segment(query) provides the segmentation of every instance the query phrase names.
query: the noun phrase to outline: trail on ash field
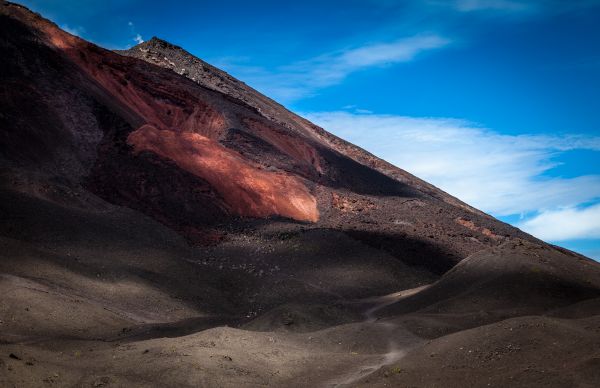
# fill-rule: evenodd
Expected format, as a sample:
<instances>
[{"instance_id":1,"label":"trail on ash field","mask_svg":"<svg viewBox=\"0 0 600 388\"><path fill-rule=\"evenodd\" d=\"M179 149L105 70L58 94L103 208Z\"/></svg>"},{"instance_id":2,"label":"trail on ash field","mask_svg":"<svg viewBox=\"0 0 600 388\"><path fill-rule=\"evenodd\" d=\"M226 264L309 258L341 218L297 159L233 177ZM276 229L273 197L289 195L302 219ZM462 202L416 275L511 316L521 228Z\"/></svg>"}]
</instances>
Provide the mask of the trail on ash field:
<instances>
[{"instance_id":1,"label":"trail on ash field","mask_svg":"<svg viewBox=\"0 0 600 388\"><path fill-rule=\"evenodd\" d=\"M388 339L388 352L376 357L376 362L368 362L356 367L352 367L353 370L333 379L325 384L324 387L344 387L349 386L361 379L375 372L381 368L395 363L405 356L409 349L419 345L424 340L401 327L403 326L390 320L379 320L376 314L378 311L420 291L428 287L427 285L375 298L368 298L361 301L364 302L376 303L363 312L364 318L363 325L368 326L376 325L385 328Z\"/></svg>"}]
</instances>

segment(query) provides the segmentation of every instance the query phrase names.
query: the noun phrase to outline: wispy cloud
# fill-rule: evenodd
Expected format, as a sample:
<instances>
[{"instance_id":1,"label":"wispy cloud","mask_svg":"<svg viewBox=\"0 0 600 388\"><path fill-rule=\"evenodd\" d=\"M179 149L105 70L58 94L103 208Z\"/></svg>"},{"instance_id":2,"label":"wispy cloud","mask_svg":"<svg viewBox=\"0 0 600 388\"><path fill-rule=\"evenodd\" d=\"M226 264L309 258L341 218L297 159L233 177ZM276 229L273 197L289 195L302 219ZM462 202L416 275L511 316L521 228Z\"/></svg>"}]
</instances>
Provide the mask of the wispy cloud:
<instances>
[{"instance_id":1,"label":"wispy cloud","mask_svg":"<svg viewBox=\"0 0 600 388\"><path fill-rule=\"evenodd\" d=\"M559 13L572 11L600 5L600 0L581 0L575 1L553 0L428 0L425 4L429 6L434 6L454 9L456 11L464 13L489 12L495 12L519 14L554 13Z\"/></svg>"},{"instance_id":2,"label":"wispy cloud","mask_svg":"<svg viewBox=\"0 0 600 388\"><path fill-rule=\"evenodd\" d=\"M338 84L351 74L368 68L388 66L411 61L424 52L445 47L451 43L450 39L434 34L424 34L404 38L388 42L371 43L324 54L288 65L279 67L271 71L256 67L236 66L229 57L229 62L217 61L217 65L222 66L239 77L245 80L268 95L287 102L315 93L319 89Z\"/></svg>"},{"instance_id":3,"label":"wispy cloud","mask_svg":"<svg viewBox=\"0 0 600 388\"><path fill-rule=\"evenodd\" d=\"M390 65L413 60L415 56L425 51L440 48L449 44L451 40L435 35L420 35L401 39L387 43L376 43L328 54L291 66L289 70L307 71L318 77L313 80L314 84L328 85L338 82L351 73L369 67Z\"/></svg>"},{"instance_id":4,"label":"wispy cloud","mask_svg":"<svg viewBox=\"0 0 600 388\"><path fill-rule=\"evenodd\" d=\"M600 151L600 138L576 135L554 136L532 135L503 135L466 121L442 118L419 118L389 115L363 114L344 112L305 113L306 117L343 138L361 146L388 161L432 183L472 205L498 216L537 212L565 207L572 207L600 198L600 175L590 175L567 178L547 176L558 163L555 158L563 151L582 149Z\"/></svg>"},{"instance_id":5,"label":"wispy cloud","mask_svg":"<svg viewBox=\"0 0 600 388\"><path fill-rule=\"evenodd\" d=\"M80 26L78 26L72 27L66 24L63 24L59 27L63 30L71 34L79 37L83 37L83 35L86 31L84 27Z\"/></svg>"},{"instance_id":6,"label":"wispy cloud","mask_svg":"<svg viewBox=\"0 0 600 388\"><path fill-rule=\"evenodd\" d=\"M573 239L600 239L600 204L584 208L567 208L540 212L540 214L518 225L521 229L542 239L548 241L563 241Z\"/></svg>"},{"instance_id":7,"label":"wispy cloud","mask_svg":"<svg viewBox=\"0 0 600 388\"><path fill-rule=\"evenodd\" d=\"M262 92L284 103L288 103L317 94L319 90L341 83L352 74L369 68L388 66L411 61L423 53L447 47L455 41L464 46L477 33L477 29L473 32L465 21L475 17L484 20L496 19L500 15L502 20L529 18L543 15L547 16L599 6L600 0L581 0L575 1L553 0L407 0L402 2L393 0L369 0L370 7L378 9L380 13L396 16L383 19L382 24L375 27L369 32L382 37L382 31L387 31L386 36L397 36L400 25L408 36L390 41L363 42L358 45L322 54L306 60L294 61L290 64L279 66L261 67L251 63L247 57L243 56L241 61L231 57L224 60L217 59L212 61L215 65L223 68ZM423 31L434 31L427 34Z\"/></svg>"},{"instance_id":8,"label":"wispy cloud","mask_svg":"<svg viewBox=\"0 0 600 388\"><path fill-rule=\"evenodd\" d=\"M468 12L486 10L515 11L526 11L530 10L535 6L535 2L529 1L499 0L458 0L453 2L456 9L462 12Z\"/></svg>"},{"instance_id":9,"label":"wispy cloud","mask_svg":"<svg viewBox=\"0 0 600 388\"><path fill-rule=\"evenodd\" d=\"M584 249L579 251L581 253L588 257L600 262L600 250L594 249Z\"/></svg>"},{"instance_id":10,"label":"wispy cloud","mask_svg":"<svg viewBox=\"0 0 600 388\"><path fill-rule=\"evenodd\" d=\"M128 24L129 27L131 32L134 36L133 36L132 40L138 44L140 44L144 42L144 41L141 35L136 30L135 26L133 22L129 21Z\"/></svg>"}]
</instances>

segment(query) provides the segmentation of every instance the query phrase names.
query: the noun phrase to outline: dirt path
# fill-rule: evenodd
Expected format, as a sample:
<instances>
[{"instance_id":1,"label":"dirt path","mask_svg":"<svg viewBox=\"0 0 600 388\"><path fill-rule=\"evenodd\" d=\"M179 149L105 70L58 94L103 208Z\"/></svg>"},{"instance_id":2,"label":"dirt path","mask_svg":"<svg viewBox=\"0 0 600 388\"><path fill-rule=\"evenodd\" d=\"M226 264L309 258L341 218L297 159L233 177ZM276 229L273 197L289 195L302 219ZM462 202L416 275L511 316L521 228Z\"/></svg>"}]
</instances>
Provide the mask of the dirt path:
<instances>
[{"instance_id":1,"label":"dirt path","mask_svg":"<svg viewBox=\"0 0 600 388\"><path fill-rule=\"evenodd\" d=\"M377 356L365 363L352 368L352 370L327 382L324 386L328 388L335 387L343 387L348 386L386 366L396 362L402 358L410 348L423 340L403 328L398 324L390 321L378 321L376 312L404 298L414 294L429 286L423 286L417 288L405 290L384 296L362 300L362 302L375 302L375 304L363 313L365 318L364 324L375 329L384 328L384 333L389 337L388 342L388 349L387 353ZM382 330L372 330L375 333Z\"/></svg>"}]
</instances>

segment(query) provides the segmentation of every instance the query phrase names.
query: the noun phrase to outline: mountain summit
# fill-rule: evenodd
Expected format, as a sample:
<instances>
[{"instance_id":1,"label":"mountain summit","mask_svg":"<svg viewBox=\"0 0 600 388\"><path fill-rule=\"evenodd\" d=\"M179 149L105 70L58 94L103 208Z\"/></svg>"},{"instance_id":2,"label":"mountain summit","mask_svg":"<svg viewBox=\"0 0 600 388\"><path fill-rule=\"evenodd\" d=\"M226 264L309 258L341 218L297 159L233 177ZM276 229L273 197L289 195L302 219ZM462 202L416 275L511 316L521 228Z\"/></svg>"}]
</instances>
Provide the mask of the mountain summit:
<instances>
[{"instance_id":1,"label":"mountain summit","mask_svg":"<svg viewBox=\"0 0 600 388\"><path fill-rule=\"evenodd\" d=\"M303 222L292 228L337 230L394 255L401 261L439 274L483 247L497 246L507 239L517 237L533 241L531 237L474 209L410 174L340 139L293 113L239 81L176 46L155 38L123 52L115 53L101 48L62 31L53 24L15 5L4 5L6 26L22 33L7 37L6 54L17 61L8 62L7 82L20 85L9 95L7 128L17 125L28 130L7 130L6 159L15 165L29 164L30 168L75 181L88 191L110 203L135 209L179 232L191 242L206 244L222 241L232 224L252 231L261 220L277 218ZM39 114L26 115L17 99L32 105ZM36 146L32 156L21 149ZM43 115L52 125L39 122Z\"/></svg>"},{"instance_id":2,"label":"mountain summit","mask_svg":"<svg viewBox=\"0 0 600 388\"><path fill-rule=\"evenodd\" d=\"M62 31L53 23L17 4L0 2L0 133L0 215L0 350L1 386L258 386L377 385L446 386L493 385L594 386L597 381L600 266L589 259L542 242L466 204L422 180L327 132L238 80L171 43L155 38L124 51L109 51Z\"/></svg>"}]
</instances>

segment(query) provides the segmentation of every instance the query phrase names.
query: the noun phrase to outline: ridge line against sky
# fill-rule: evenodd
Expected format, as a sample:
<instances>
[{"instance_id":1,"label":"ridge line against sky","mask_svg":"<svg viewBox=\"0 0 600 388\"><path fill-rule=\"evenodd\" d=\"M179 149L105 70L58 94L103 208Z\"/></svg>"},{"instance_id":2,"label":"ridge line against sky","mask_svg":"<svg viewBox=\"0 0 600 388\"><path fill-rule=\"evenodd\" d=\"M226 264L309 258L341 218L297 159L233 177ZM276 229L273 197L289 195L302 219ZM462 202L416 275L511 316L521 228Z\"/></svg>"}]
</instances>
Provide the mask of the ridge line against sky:
<instances>
[{"instance_id":1,"label":"ridge line against sky","mask_svg":"<svg viewBox=\"0 0 600 388\"><path fill-rule=\"evenodd\" d=\"M600 117L598 110L600 83L600 1L516 0L424 0L306 1L299 3L225 1L221 4L173 2L166 8L162 2L130 0L105 2L28 0L22 2L71 32L110 48L126 48L150 36L159 36L212 63L330 131L419 176L472 205L543 238L600 260Z\"/></svg>"}]
</instances>

